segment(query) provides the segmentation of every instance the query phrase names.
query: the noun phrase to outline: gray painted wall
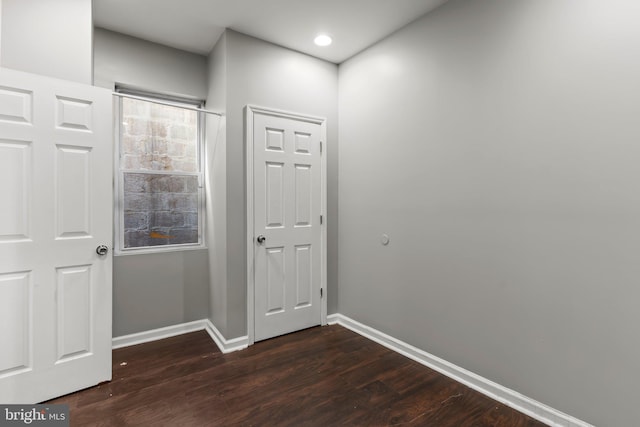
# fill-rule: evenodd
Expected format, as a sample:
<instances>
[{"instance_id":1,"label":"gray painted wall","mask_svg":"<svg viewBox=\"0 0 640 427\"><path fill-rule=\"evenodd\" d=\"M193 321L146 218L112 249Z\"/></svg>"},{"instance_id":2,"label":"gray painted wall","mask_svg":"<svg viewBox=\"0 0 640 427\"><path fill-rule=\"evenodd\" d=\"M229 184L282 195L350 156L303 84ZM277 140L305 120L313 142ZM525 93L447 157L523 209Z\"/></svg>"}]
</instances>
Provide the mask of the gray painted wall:
<instances>
[{"instance_id":1,"label":"gray painted wall","mask_svg":"<svg viewBox=\"0 0 640 427\"><path fill-rule=\"evenodd\" d=\"M3 66L2 51L2 45L3 33L2 22L3 18L2 7L2 0L0 0L0 66Z\"/></svg>"},{"instance_id":2,"label":"gray painted wall","mask_svg":"<svg viewBox=\"0 0 640 427\"><path fill-rule=\"evenodd\" d=\"M114 256L113 303L113 333L114 337L206 318L209 316L209 268L208 249L151 254ZM205 57L185 52L98 28L95 31L94 64L95 84L113 89L116 83L148 91L200 99L207 97L207 63Z\"/></svg>"},{"instance_id":3,"label":"gray painted wall","mask_svg":"<svg viewBox=\"0 0 640 427\"><path fill-rule=\"evenodd\" d=\"M244 106L251 104L318 116L327 117L328 153L328 270L328 306L329 314L337 310L337 203L337 66L333 64L256 39L227 29L219 49L224 50L225 68L218 73L225 73L226 86L225 101L226 121L225 125L226 139L226 250L227 261L226 306L222 308L213 307L212 319L219 317L219 310L226 310L225 338L247 335L246 291L245 168L244 145ZM210 96L209 101L220 106L220 102ZM215 283L212 292L222 292Z\"/></svg>"},{"instance_id":4,"label":"gray painted wall","mask_svg":"<svg viewBox=\"0 0 640 427\"><path fill-rule=\"evenodd\" d=\"M216 125L217 132L207 132L207 210L210 214L207 218L207 238L209 249L210 284L209 318L223 336L228 336L227 329L227 223L226 194L227 180L226 151L226 116L219 118L208 116L207 129L213 130ZM226 56L226 35L224 33L208 57L208 91L206 107L211 110L226 113L227 75Z\"/></svg>"},{"instance_id":5,"label":"gray painted wall","mask_svg":"<svg viewBox=\"0 0 640 427\"><path fill-rule=\"evenodd\" d=\"M560 410L599 426L637 425L637 362L640 358L638 334L640 290L640 138L638 94L640 90L640 4L623 0L454 0L339 66L340 157L339 312ZM381 233L390 235L389 247L380 245Z\"/></svg>"},{"instance_id":6,"label":"gray painted wall","mask_svg":"<svg viewBox=\"0 0 640 427\"><path fill-rule=\"evenodd\" d=\"M139 255L114 256L113 295L113 336L116 337L206 318L208 317L208 275L208 255L206 250L175 252Z\"/></svg>"},{"instance_id":7,"label":"gray painted wall","mask_svg":"<svg viewBox=\"0 0 640 427\"><path fill-rule=\"evenodd\" d=\"M1 5L2 11L0 27L2 32L0 39L1 66L32 73L88 84L92 82L91 60L92 56L92 8L91 0L61 0L53 2L49 0L2 0Z\"/></svg>"},{"instance_id":8,"label":"gray painted wall","mask_svg":"<svg viewBox=\"0 0 640 427\"><path fill-rule=\"evenodd\" d=\"M160 92L164 94L203 100L207 98L207 61L206 57L161 45L100 28L95 28L94 35L94 85L113 89L115 83L142 90Z\"/></svg>"}]
</instances>

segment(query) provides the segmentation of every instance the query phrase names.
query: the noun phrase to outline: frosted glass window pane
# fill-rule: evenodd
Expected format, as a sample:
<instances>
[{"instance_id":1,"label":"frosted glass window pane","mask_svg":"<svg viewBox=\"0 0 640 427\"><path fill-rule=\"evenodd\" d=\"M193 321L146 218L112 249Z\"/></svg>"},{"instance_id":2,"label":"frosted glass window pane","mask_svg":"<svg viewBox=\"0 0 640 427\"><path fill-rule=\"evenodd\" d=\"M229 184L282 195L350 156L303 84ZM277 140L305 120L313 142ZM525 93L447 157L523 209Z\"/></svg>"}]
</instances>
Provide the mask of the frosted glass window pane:
<instances>
[{"instance_id":1,"label":"frosted glass window pane","mask_svg":"<svg viewBox=\"0 0 640 427\"><path fill-rule=\"evenodd\" d=\"M140 170L198 172L198 144L197 115L196 111L129 98L122 98L121 152L123 164L122 168L126 170Z\"/></svg>"},{"instance_id":2,"label":"frosted glass window pane","mask_svg":"<svg viewBox=\"0 0 640 427\"><path fill-rule=\"evenodd\" d=\"M198 176L168 175L159 175L139 173L124 173L124 201L124 247L129 248L198 243Z\"/></svg>"}]
</instances>

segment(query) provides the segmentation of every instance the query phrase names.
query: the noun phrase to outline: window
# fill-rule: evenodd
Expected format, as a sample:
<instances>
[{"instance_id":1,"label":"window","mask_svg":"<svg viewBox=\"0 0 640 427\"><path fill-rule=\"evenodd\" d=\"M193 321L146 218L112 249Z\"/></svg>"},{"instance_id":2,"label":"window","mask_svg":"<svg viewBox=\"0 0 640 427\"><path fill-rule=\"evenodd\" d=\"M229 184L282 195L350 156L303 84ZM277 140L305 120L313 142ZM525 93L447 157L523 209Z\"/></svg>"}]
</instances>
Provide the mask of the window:
<instances>
[{"instance_id":1,"label":"window","mask_svg":"<svg viewBox=\"0 0 640 427\"><path fill-rule=\"evenodd\" d=\"M119 147L117 159L118 193L118 208L116 213L118 220L117 237L119 253L182 248L198 247L203 245L203 203L201 154L203 150L200 114L192 105L161 101L123 94L120 98Z\"/></svg>"}]
</instances>

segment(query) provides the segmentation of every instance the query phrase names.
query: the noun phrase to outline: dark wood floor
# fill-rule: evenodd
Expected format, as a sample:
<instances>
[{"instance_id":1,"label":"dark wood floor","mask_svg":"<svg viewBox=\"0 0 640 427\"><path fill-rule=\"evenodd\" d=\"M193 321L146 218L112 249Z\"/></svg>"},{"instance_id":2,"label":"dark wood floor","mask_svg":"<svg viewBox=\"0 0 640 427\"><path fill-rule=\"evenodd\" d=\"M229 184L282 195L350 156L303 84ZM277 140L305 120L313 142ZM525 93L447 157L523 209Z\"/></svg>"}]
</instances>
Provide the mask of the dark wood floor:
<instances>
[{"instance_id":1,"label":"dark wood floor","mask_svg":"<svg viewBox=\"0 0 640 427\"><path fill-rule=\"evenodd\" d=\"M71 426L417 426L497 426L512 427L544 425L411 360L389 350L340 326L328 326L314 328L258 343L246 350L223 355L204 331L113 351L113 381L50 402L70 404Z\"/></svg>"}]
</instances>

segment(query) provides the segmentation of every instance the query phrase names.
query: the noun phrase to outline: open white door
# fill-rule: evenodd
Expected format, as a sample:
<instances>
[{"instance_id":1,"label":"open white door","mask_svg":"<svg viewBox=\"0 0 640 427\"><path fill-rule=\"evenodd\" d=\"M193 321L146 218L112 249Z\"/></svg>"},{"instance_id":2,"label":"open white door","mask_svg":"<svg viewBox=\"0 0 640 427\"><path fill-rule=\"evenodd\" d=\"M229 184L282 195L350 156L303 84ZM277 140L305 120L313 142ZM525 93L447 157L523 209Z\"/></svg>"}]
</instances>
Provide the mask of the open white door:
<instances>
[{"instance_id":1,"label":"open white door","mask_svg":"<svg viewBox=\"0 0 640 427\"><path fill-rule=\"evenodd\" d=\"M40 402L111 379L112 258L110 252L99 256L97 249L101 244L111 248L112 234L112 103L110 90L4 69L0 70L0 402L28 404Z\"/></svg>"},{"instance_id":2,"label":"open white door","mask_svg":"<svg viewBox=\"0 0 640 427\"><path fill-rule=\"evenodd\" d=\"M249 180L249 247L249 264L254 267L250 280L249 298L254 297L254 342L313 326L326 323L326 299L323 294L326 266L326 233L323 217L325 202L325 164L322 151L324 136L324 120L249 106L247 110L248 146L252 154L252 176ZM248 333L251 339L251 324Z\"/></svg>"}]
</instances>

